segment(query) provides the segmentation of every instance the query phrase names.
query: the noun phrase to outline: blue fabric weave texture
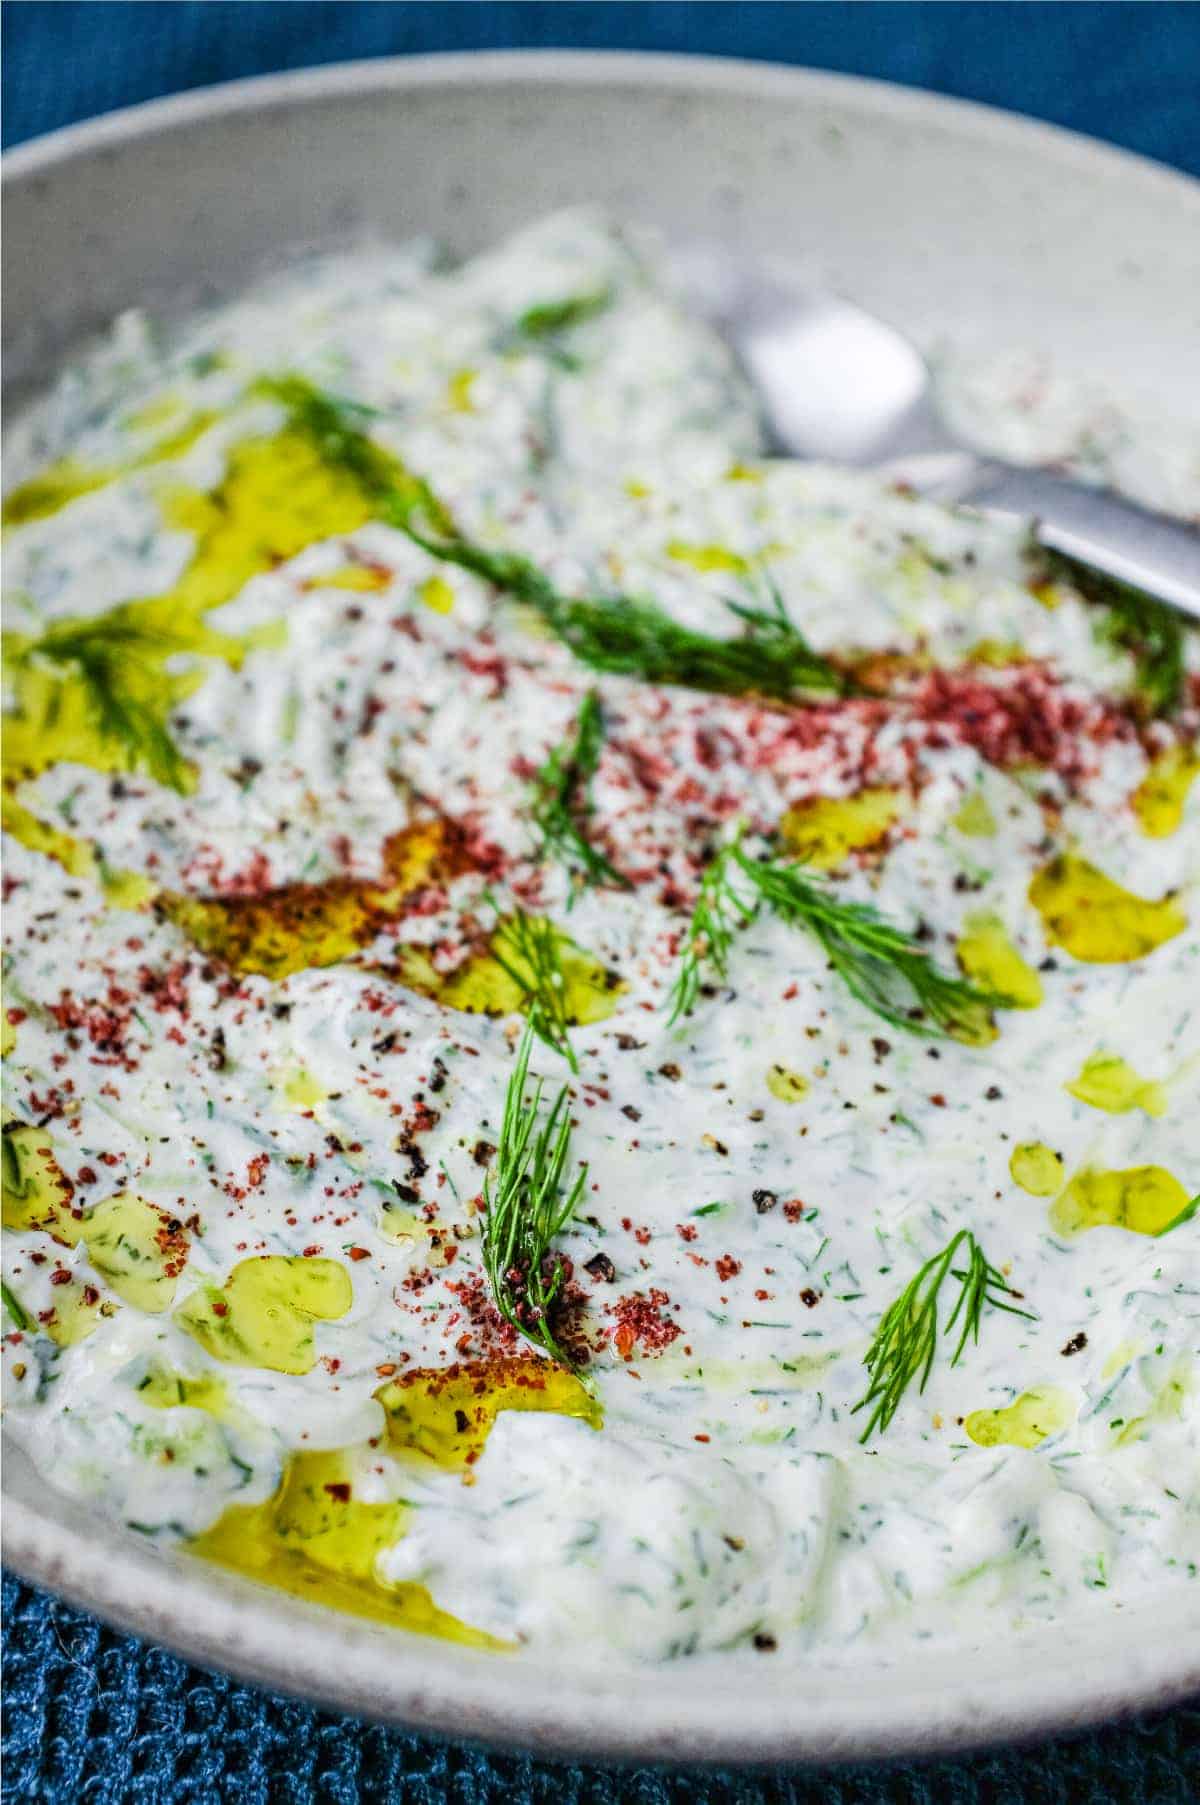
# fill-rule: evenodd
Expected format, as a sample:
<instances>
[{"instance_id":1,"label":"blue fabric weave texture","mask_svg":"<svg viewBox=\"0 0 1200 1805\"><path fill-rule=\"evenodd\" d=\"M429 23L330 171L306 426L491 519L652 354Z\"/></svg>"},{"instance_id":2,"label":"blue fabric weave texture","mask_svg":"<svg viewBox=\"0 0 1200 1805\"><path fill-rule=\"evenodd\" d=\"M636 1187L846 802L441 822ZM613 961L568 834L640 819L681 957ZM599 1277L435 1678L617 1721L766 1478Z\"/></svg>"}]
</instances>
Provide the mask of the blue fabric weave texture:
<instances>
[{"instance_id":1,"label":"blue fabric weave texture","mask_svg":"<svg viewBox=\"0 0 1200 1805\"><path fill-rule=\"evenodd\" d=\"M771 58L900 81L1020 110L1200 172L1200 5L1050 5L659 4L649 5L225 3L71 4L28 0L4 7L3 142L12 144L91 115L177 90L269 71L372 55L525 46L656 49ZM752 1776L555 1766L520 1756L483 1753L324 1713L206 1673L5 1577L4 1799L16 1805L364 1805L368 1802L551 1805L939 1805L1183 1805L1200 1798L1200 1705L1038 1748L914 1766Z\"/></svg>"},{"instance_id":2,"label":"blue fabric weave texture","mask_svg":"<svg viewBox=\"0 0 1200 1805\"><path fill-rule=\"evenodd\" d=\"M3 1603L8 1635L5 1669L5 1805L310 1805L441 1805L815 1805L1161 1805L1191 1805L1200 1795L1200 1705L1131 1726L1107 1729L1025 1753L1008 1752L887 1770L865 1767L755 1776L719 1772L682 1774L549 1764L518 1755L487 1754L333 1716L198 1670L166 1652L104 1629L94 1619L5 1578Z\"/></svg>"},{"instance_id":3,"label":"blue fabric weave texture","mask_svg":"<svg viewBox=\"0 0 1200 1805\"><path fill-rule=\"evenodd\" d=\"M985 0L956 4L691 4L665 0L652 4L379 4L212 0L205 4L84 4L5 1L4 142L10 144L87 116L163 93L243 76L357 57L463 49L521 47L635 48L749 57L810 65L909 84L1025 112L1116 143L1200 174L1200 6L1192 4L995 4Z\"/></svg>"}]
</instances>

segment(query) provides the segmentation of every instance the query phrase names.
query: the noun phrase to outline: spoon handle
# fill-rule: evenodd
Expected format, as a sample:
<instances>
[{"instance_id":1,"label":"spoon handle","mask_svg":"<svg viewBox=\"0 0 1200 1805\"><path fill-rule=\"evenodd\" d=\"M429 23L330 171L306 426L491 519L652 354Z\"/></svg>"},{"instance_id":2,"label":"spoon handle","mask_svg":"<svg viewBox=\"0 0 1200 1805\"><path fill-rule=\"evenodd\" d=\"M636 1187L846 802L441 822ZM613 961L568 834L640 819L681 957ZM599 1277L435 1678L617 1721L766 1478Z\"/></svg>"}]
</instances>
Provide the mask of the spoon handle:
<instances>
[{"instance_id":1,"label":"spoon handle","mask_svg":"<svg viewBox=\"0 0 1200 1805\"><path fill-rule=\"evenodd\" d=\"M957 499L978 507L1032 517L1035 541L1047 548L1166 603L1200 621L1200 529L1144 509L1106 489L1090 487L1043 471L981 461Z\"/></svg>"}]
</instances>

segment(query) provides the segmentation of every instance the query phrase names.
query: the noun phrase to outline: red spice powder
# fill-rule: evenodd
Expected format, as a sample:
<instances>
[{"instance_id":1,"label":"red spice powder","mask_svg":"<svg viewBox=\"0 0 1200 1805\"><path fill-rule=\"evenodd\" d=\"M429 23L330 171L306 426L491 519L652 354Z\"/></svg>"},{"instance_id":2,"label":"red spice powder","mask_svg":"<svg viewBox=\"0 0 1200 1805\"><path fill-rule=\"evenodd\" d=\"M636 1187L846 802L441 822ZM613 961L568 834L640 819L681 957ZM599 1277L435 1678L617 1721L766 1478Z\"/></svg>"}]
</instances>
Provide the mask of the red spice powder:
<instances>
[{"instance_id":1,"label":"red spice powder","mask_svg":"<svg viewBox=\"0 0 1200 1805\"><path fill-rule=\"evenodd\" d=\"M609 1310L617 1318L612 1334L613 1345L623 1359L629 1360L638 1346L646 1353L660 1353L682 1334L681 1328L665 1313L670 1301L669 1293L653 1287L648 1294L635 1292L617 1301Z\"/></svg>"},{"instance_id":2,"label":"red spice powder","mask_svg":"<svg viewBox=\"0 0 1200 1805\"><path fill-rule=\"evenodd\" d=\"M1136 724L1116 702L1098 696L1071 694L1047 668L1026 663L986 680L974 669L930 671L906 703L929 728L945 730L947 742L933 736L930 744L961 742L972 746L986 760L1004 769L1034 763L1055 771L1069 786L1077 786L1095 767L1097 751L1110 742L1136 738Z\"/></svg>"}]
</instances>

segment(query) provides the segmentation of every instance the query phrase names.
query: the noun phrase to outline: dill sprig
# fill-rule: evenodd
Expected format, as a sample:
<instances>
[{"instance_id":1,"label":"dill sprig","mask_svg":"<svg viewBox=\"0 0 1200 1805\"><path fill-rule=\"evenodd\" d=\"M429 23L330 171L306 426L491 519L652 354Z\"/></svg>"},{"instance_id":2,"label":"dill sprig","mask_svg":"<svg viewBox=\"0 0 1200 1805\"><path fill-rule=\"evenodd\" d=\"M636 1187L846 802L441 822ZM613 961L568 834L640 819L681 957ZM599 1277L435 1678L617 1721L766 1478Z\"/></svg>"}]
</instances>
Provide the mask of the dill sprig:
<instances>
[{"instance_id":1,"label":"dill sprig","mask_svg":"<svg viewBox=\"0 0 1200 1805\"><path fill-rule=\"evenodd\" d=\"M798 640L816 668L844 687L850 687L850 680L841 673L835 672L807 643L789 616L778 584L764 565L759 564L748 579L748 584L765 590L768 606L764 607L725 597L725 606L760 640L780 640L794 649Z\"/></svg>"},{"instance_id":2,"label":"dill sprig","mask_svg":"<svg viewBox=\"0 0 1200 1805\"><path fill-rule=\"evenodd\" d=\"M651 601L619 594L601 599L564 596L535 562L517 553L484 547L465 537L427 483L372 441L356 423L357 410L294 376L261 381L258 388L286 405L294 425L308 433L323 457L353 475L381 519L401 530L432 557L462 568L531 607L579 660L595 670L714 693L759 696L778 701L795 701L810 693L849 694L851 678L812 650L780 606L770 612L728 603L747 630L727 640L682 625Z\"/></svg>"},{"instance_id":3,"label":"dill sprig","mask_svg":"<svg viewBox=\"0 0 1200 1805\"><path fill-rule=\"evenodd\" d=\"M866 1442L876 1429L885 1432L914 1379L923 1393L934 1363L940 1337L949 1337L958 1323L962 1326L949 1365L957 1365L969 1341L978 1342L981 1318L986 1306L1033 1321L1033 1313L1005 1300L1018 1297L999 1270L990 1264L970 1230L959 1230L943 1250L926 1262L882 1316L864 1360L870 1382L864 1395L854 1406L854 1413L867 1408L871 1413L859 1441ZM959 1289L952 1311L939 1326L939 1294L948 1277L958 1281ZM961 1249L965 1249L966 1267L956 1267L953 1262Z\"/></svg>"},{"instance_id":4,"label":"dill sprig","mask_svg":"<svg viewBox=\"0 0 1200 1805\"><path fill-rule=\"evenodd\" d=\"M742 847L740 829L704 872L689 939L671 999L671 1021L691 1008L699 988L699 963L706 958L723 977L734 930L751 922L762 906L790 925L813 934L833 969L857 999L894 1027L920 1035L943 1035L978 1044L991 1037L991 1010L1003 1000L939 969L912 935L887 920L870 904L841 898L798 865L779 859L750 857Z\"/></svg>"},{"instance_id":5,"label":"dill sprig","mask_svg":"<svg viewBox=\"0 0 1200 1805\"><path fill-rule=\"evenodd\" d=\"M481 1233L484 1268L498 1311L522 1336L571 1371L577 1366L553 1333L552 1312L566 1280L563 1260L552 1252L552 1243L575 1214L587 1181L587 1165L582 1165L567 1184L565 1174L571 1131L568 1089L564 1084L544 1118L541 1109L543 1079L537 1078L527 1096L528 1068L535 1026L531 1020L524 1031L508 1086L495 1161L484 1182L484 1213Z\"/></svg>"},{"instance_id":6,"label":"dill sprig","mask_svg":"<svg viewBox=\"0 0 1200 1805\"><path fill-rule=\"evenodd\" d=\"M727 975L729 957L736 931L752 922L758 911L758 897L742 895L730 882L733 854L740 841L740 827L733 842L720 851L704 870L670 999L669 1026L691 1011L700 992L703 966L707 963L720 979Z\"/></svg>"},{"instance_id":7,"label":"dill sprig","mask_svg":"<svg viewBox=\"0 0 1200 1805\"><path fill-rule=\"evenodd\" d=\"M169 716L179 699L179 684L163 671L165 660L175 652L189 648L167 630L146 626L118 608L89 620L74 620L51 626L36 639L12 643L10 655L14 662L32 662L61 671L73 671L82 688L87 708L101 737L121 750L128 770L142 770L164 785L181 792L188 788L191 770L170 736Z\"/></svg>"},{"instance_id":8,"label":"dill sprig","mask_svg":"<svg viewBox=\"0 0 1200 1805\"><path fill-rule=\"evenodd\" d=\"M567 1032L570 1025L566 1001L566 983L561 954L562 938L550 919L530 915L518 906L501 920L490 942L491 955L520 988L532 1031L565 1059L573 1072L578 1072L578 1062Z\"/></svg>"},{"instance_id":9,"label":"dill sprig","mask_svg":"<svg viewBox=\"0 0 1200 1805\"><path fill-rule=\"evenodd\" d=\"M381 520L416 538L418 527L429 533L455 534L454 521L424 481L406 469L401 460L376 443L363 428L378 411L321 390L298 375L259 378L254 391L284 405L293 428L304 432L326 463L347 473L356 483Z\"/></svg>"},{"instance_id":10,"label":"dill sprig","mask_svg":"<svg viewBox=\"0 0 1200 1805\"><path fill-rule=\"evenodd\" d=\"M726 603L744 621L747 631L726 640L679 624L651 601L620 595L604 600L558 597L541 612L555 633L580 661L599 671L635 677L652 683L677 685L716 694L755 695L778 701L796 701L808 693L846 694L851 686L849 678L813 651L801 633L785 617L783 622L760 611Z\"/></svg>"},{"instance_id":11,"label":"dill sprig","mask_svg":"<svg viewBox=\"0 0 1200 1805\"><path fill-rule=\"evenodd\" d=\"M585 827L592 812L591 783L597 768L604 739L604 718L598 694L592 690L583 699L571 738L563 745L553 748L533 779L532 818L542 837L541 856L556 855L583 884L609 884L629 888L629 881L586 836Z\"/></svg>"},{"instance_id":12,"label":"dill sprig","mask_svg":"<svg viewBox=\"0 0 1200 1805\"><path fill-rule=\"evenodd\" d=\"M1063 553L1042 550L1039 555L1049 579L1061 578L1069 582L1087 602L1105 610L1097 622L1097 635L1129 652L1135 663L1135 687L1152 715L1171 713L1182 701L1185 675L1184 648L1185 619L1178 611L1133 586L1088 568Z\"/></svg>"},{"instance_id":13,"label":"dill sprig","mask_svg":"<svg viewBox=\"0 0 1200 1805\"><path fill-rule=\"evenodd\" d=\"M843 899L805 875L799 867L779 861L750 861L739 847L735 855L740 868L750 873L767 908L791 925L805 928L818 940L834 970L857 999L894 1027L924 1035L940 1034L976 1042L990 1037L990 1011L1001 999L984 992L965 979L943 972L911 935L886 919L871 904Z\"/></svg>"}]
</instances>

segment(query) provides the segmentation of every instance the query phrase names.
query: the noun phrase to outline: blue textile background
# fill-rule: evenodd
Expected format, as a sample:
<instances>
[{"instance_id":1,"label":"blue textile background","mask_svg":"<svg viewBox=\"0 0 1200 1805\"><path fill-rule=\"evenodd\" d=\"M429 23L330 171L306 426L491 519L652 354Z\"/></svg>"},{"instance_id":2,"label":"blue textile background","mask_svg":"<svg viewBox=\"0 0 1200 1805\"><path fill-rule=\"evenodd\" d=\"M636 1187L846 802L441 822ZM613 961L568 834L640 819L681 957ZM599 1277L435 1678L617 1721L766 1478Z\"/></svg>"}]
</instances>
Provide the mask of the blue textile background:
<instances>
[{"instance_id":1,"label":"blue textile background","mask_svg":"<svg viewBox=\"0 0 1200 1805\"><path fill-rule=\"evenodd\" d=\"M1025 111L1200 172L1200 6L1164 4L704 4L319 4L315 3L79 4L25 0L4 5L3 136L8 145L99 112L176 90L250 74L377 54L508 46L634 47L754 56L882 77ZM922 1767L860 1768L792 1775L671 1774L552 1766L528 1758L480 1753L337 1717L213 1676L5 1578L4 1799L62 1805L282 1805L522 1801L546 1805L870 1805L893 1799L909 1805L1184 1805L1200 1796L1200 1706L1021 1753L1008 1751Z\"/></svg>"},{"instance_id":2,"label":"blue textile background","mask_svg":"<svg viewBox=\"0 0 1200 1805\"><path fill-rule=\"evenodd\" d=\"M725 4L658 0L658 4L367 4L209 0L209 4L45 4L5 4L4 139L5 145L87 116L163 93L247 75L357 57L439 50L525 46L640 48L745 56L801 63L912 84L1037 115L1200 173L1200 6L1181 4Z\"/></svg>"}]
</instances>

